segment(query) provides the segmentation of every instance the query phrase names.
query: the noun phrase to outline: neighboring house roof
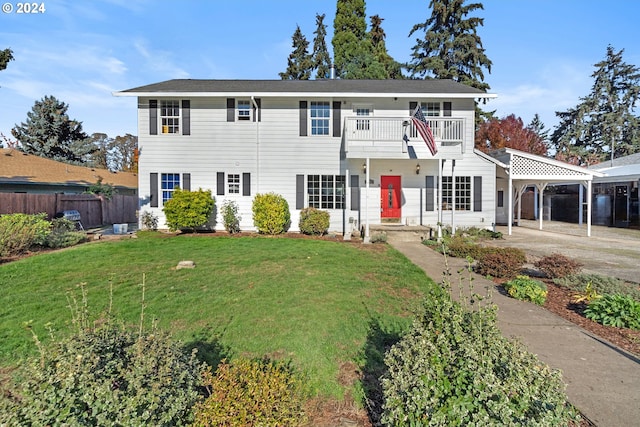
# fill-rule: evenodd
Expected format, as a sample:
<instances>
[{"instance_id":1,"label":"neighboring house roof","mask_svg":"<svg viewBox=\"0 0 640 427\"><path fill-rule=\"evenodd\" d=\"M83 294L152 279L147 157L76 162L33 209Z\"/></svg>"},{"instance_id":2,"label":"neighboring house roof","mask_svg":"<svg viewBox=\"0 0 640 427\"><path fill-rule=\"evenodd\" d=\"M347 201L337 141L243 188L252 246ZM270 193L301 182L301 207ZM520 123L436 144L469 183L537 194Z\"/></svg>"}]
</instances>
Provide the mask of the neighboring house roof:
<instances>
[{"instance_id":1,"label":"neighboring house roof","mask_svg":"<svg viewBox=\"0 0 640 427\"><path fill-rule=\"evenodd\" d=\"M155 96L162 94L169 96L187 95L192 96L223 96L227 95L246 96L297 96L301 94L323 96L330 94L339 94L345 96L364 97L374 96L382 94L390 96L422 96L426 94L450 98L495 98L496 94L489 94L475 88L450 80L343 80L339 79L319 80L209 80L175 79L112 93L116 96Z\"/></svg>"},{"instance_id":2,"label":"neighboring house roof","mask_svg":"<svg viewBox=\"0 0 640 427\"><path fill-rule=\"evenodd\" d=\"M613 160L613 166L611 161L605 161L595 165L590 166L589 169L598 171L606 175L594 181L600 183L611 182L634 181L640 180L640 153L634 154L618 158Z\"/></svg>"},{"instance_id":3,"label":"neighboring house roof","mask_svg":"<svg viewBox=\"0 0 640 427\"><path fill-rule=\"evenodd\" d=\"M137 174L125 172L111 172L105 169L93 168L72 165L33 155L27 154L15 149L0 149L0 186L4 184L45 185L90 186L96 183L101 176L103 184L110 184L116 187L130 188L134 189L138 187Z\"/></svg>"}]
</instances>

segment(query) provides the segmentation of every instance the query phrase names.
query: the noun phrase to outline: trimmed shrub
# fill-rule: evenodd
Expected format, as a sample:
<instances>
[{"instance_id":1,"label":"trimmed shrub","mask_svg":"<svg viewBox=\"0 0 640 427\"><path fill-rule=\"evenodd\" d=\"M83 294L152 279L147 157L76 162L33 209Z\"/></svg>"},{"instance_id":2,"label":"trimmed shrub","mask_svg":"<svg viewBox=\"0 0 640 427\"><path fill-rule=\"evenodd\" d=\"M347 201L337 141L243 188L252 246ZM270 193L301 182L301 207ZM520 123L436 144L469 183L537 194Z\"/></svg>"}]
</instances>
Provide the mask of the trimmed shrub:
<instances>
[{"instance_id":1,"label":"trimmed shrub","mask_svg":"<svg viewBox=\"0 0 640 427\"><path fill-rule=\"evenodd\" d=\"M594 300L590 302L585 310L585 317L606 326L612 326L621 328L640 329L640 302L633 300L631 297L622 295L605 295L600 298Z\"/></svg>"},{"instance_id":2,"label":"trimmed shrub","mask_svg":"<svg viewBox=\"0 0 640 427\"><path fill-rule=\"evenodd\" d=\"M579 273L581 269L582 264L563 255L558 253L554 253L544 257L534 263L534 266L544 273L547 277L552 279L556 278L560 278Z\"/></svg>"},{"instance_id":3,"label":"trimmed shrub","mask_svg":"<svg viewBox=\"0 0 640 427\"><path fill-rule=\"evenodd\" d=\"M316 209L317 208L306 208L300 211L299 229L303 234L314 235L323 235L327 232L330 225L330 217L329 212Z\"/></svg>"},{"instance_id":4,"label":"trimmed shrub","mask_svg":"<svg viewBox=\"0 0 640 427\"><path fill-rule=\"evenodd\" d=\"M13 214L0 215L0 257L8 257L22 254L34 245L44 245L47 237L51 230L51 223L46 219L47 215L43 213L32 215L19 213Z\"/></svg>"},{"instance_id":5,"label":"trimmed shrub","mask_svg":"<svg viewBox=\"0 0 640 427\"><path fill-rule=\"evenodd\" d=\"M265 360L250 360L242 358L228 363L224 361L218 366L215 376L208 372L204 373L204 383L211 396L195 407L195 426L220 426L233 427L256 426L298 426L303 419L303 409L304 395L301 381L288 364Z\"/></svg>"},{"instance_id":6,"label":"trimmed shrub","mask_svg":"<svg viewBox=\"0 0 640 427\"><path fill-rule=\"evenodd\" d=\"M241 218L239 215L239 208L236 202L232 200L228 200L223 203L221 209L221 213L225 229L231 234L240 232L240 224Z\"/></svg>"},{"instance_id":7,"label":"trimmed shrub","mask_svg":"<svg viewBox=\"0 0 640 427\"><path fill-rule=\"evenodd\" d=\"M0 425L189 425L193 419L192 407L201 399L198 389L205 366L196 360L195 354L187 355L165 335L156 332L140 335L109 322L103 326L94 330L79 332L68 338L41 349L41 357L28 362L19 373L20 381L12 397L5 397L0 405Z\"/></svg>"},{"instance_id":8,"label":"trimmed shrub","mask_svg":"<svg viewBox=\"0 0 640 427\"><path fill-rule=\"evenodd\" d=\"M449 242L446 247L446 251L447 255L458 258L465 258L470 257L473 259L478 259L481 255L482 251L482 247L475 243L467 240L461 236L455 235Z\"/></svg>"},{"instance_id":9,"label":"trimmed shrub","mask_svg":"<svg viewBox=\"0 0 640 427\"><path fill-rule=\"evenodd\" d=\"M518 425L522 426L565 425L577 416L568 403L560 373L552 370L534 355L526 351L524 344L503 337L496 324L496 306L490 305L467 310L451 299L446 289L433 289L424 301L409 332L386 353L385 361L389 371L381 378L384 399L381 423L388 426Z\"/></svg>"},{"instance_id":10,"label":"trimmed shrub","mask_svg":"<svg viewBox=\"0 0 640 427\"><path fill-rule=\"evenodd\" d=\"M252 206L253 218L254 224L259 233L275 235L283 233L287 231L290 225L290 214L288 202L282 196L275 193L268 193L264 194L256 194Z\"/></svg>"},{"instance_id":11,"label":"trimmed shrub","mask_svg":"<svg viewBox=\"0 0 640 427\"><path fill-rule=\"evenodd\" d=\"M544 305L547 294L547 289L544 283L524 275L520 275L515 278L503 284L503 286L510 296L519 300L532 302L538 305Z\"/></svg>"},{"instance_id":12,"label":"trimmed shrub","mask_svg":"<svg viewBox=\"0 0 640 427\"><path fill-rule=\"evenodd\" d=\"M483 248L476 267L476 271L482 275L508 279L516 277L520 272L526 260L526 255L521 249L515 248L506 248L487 247Z\"/></svg>"},{"instance_id":13,"label":"trimmed shrub","mask_svg":"<svg viewBox=\"0 0 640 427\"><path fill-rule=\"evenodd\" d=\"M370 235L370 242L373 243L386 243L388 240L388 236L386 232L382 231L378 232L376 232Z\"/></svg>"},{"instance_id":14,"label":"trimmed shrub","mask_svg":"<svg viewBox=\"0 0 640 427\"><path fill-rule=\"evenodd\" d=\"M177 189L174 190L172 198L165 202L163 210L165 214L167 225L170 231L183 230L193 230L206 225L209 221L215 206L215 203L210 190L189 191Z\"/></svg>"},{"instance_id":15,"label":"trimmed shrub","mask_svg":"<svg viewBox=\"0 0 640 427\"><path fill-rule=\"evenodd\" d=\"M149 211L143 211L140 218L143 229L156 231L158 227L158 217L151 212Z\"/></svg>"},{"instance_id":16,"label":"trimmed shrub","mask_svg":"<svg viewBox=\"0 0 640 427\"><path fill-rule=\"evenodd\" d=\"M75 223L64 218L54 218L51 222L51 231L45 238L44 246L52 248L62 248L75 245L87 239L85 232L77 232Z\"/></svg>"}]
</instances>

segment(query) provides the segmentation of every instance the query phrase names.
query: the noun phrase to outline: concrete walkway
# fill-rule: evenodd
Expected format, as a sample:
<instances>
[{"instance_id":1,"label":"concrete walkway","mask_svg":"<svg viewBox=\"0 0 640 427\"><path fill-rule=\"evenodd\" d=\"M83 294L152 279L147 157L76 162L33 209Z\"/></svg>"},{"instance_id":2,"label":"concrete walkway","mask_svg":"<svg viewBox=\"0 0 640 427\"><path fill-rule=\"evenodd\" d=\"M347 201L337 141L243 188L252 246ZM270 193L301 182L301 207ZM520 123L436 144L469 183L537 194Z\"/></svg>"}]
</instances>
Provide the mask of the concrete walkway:
<instances>
[{"instance_id":1,"label":"concrete walkway","mask_svg":"<svg viewBox=\"0 0 640 427\"><path fill-rule=\"evenodd\" d=\"M463 289L468 287L471 274L475 293L490 292L493 301L498 307L498 325L505 336L518 338L528 349L551 367L562 371L569 399L592 423L599 427L615 427L640 426L640 358L596 337L579 327L534 304L522 302L501 294L492 282L478 275L464 271L460 282L458 271L465 270L466 262L460 259L445 257L422 244L420 238L425 234L420 232L387 232L389 244L401 252L436 282L441 283L447 264L452 275L452 296L460 295L456 285L462 283ZM565 244L553 243L555 238L564 243L569 238L564 236L546 236L554 233L536 231L535 239L524 232L522 227L515 227L512 236L505 236L504 245L509 246L510 240L519 239L530 248L543 243L551 245L555 252L565 252ZM640 254L634 266L637 276L640 271ZM590 239L578 239L580 245L587 244Z\"/></svg>"}]
</instances>

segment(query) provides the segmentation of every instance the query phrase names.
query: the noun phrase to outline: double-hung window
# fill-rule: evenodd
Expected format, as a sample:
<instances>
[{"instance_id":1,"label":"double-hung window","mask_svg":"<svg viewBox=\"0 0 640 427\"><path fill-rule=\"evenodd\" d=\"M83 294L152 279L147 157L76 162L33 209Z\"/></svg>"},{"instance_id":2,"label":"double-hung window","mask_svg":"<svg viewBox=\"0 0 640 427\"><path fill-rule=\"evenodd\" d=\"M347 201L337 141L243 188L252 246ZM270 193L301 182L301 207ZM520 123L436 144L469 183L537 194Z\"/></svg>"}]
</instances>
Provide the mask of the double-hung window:
<instances>
[{"instance_id":1,"label":"double-hung window","mask_svg":"<svg viewBox=\"0 0 640 427\"><path fill-rule=\"evenodd\" d=\"M442 176L442 210L452 210L454 198L455 196L455 210L460 211L467 211L471 210L471 176L455 176L455 187L451 176Z\"/></svg>"},{"instance_id":2,"label":"double-hung window","mask_svg":"<svg viewBox=\"0 0 640 427\"><path fill-rule=\"evenodd\" d=\"M366 130L366 131L370 130L370 120L361 118L362 117L369 117L371 114L371 109L368 107L356 107L355 110L356 115L358 118L356 122L356 129L360 131Z\"/></svg>"},{"instance_id":3,"label":"double-hung window","mask_svg":"<svg viewBox=\"0 0 640 427\"><path fill-rule=\"evenodd\" d=\"M240 174L229 174L227 175L228 189L228 193L231 194L239 194L240 192Z\"/></svg>"},{"instance_id":4,"label":"double-hung window","mask_svg":"<svg viewBox=\"0 0 640 427\"><path fill-rule=\"evenodd\" d=\"M161 178L162 199L163 205L167 201L172 198L174 190L180 187L180 174L174 173L162 173Z\"/></svg>"},{"instance_id":5,"label":"double-hung window","mask_svg":"<svg viewBox=\"0 0 640 427\"><path fill-rule=\"evenodd\" d=\"M309 207L325 209L344 209L345 181L345 175L307 175L307 182L308 203Z\"/></svg>"},{"instance_id":6,"label":"double-hung window","mask_svg":"<svg viewBox=\"0 0 640 427\"><path fill-rule=\"evenodd\" d=\"M251 108L251 104L249 100L238 100L237 103L237 107L238 121L250 121L251 119L252 110Z\"/></svg>"},{"instance_id":7,"label":"double-hung window","mask_svg":"<svg viewBox=\"0 0 640 427\"><path fill-rule=\"evenodd\" d=\"M160 105L161 128L163 134L180 134L180 106L178 100L161 100Z\"/></svg>"},{"instance_id":8,"label":"double-hung window","mask_svg":"<svg viewBox=\"0 0 640 427\"><path fill-rule=\"evenodd\" d=\"M421 108L425 117L439 117L440 115L440 103L438 102L424 102L421 104Z\"/></svg>"},{"instance_id":9,"label":"double-hung window","mask_svg":"<svg viewBox=\"0 0 640 427\"><path fill-rule=\"evenodd\" d=\"M330 123L330 117L331 111L329 102L319 101L312 101L310 104L311 135L329 135Z\"/></svg>"}]
</instances>

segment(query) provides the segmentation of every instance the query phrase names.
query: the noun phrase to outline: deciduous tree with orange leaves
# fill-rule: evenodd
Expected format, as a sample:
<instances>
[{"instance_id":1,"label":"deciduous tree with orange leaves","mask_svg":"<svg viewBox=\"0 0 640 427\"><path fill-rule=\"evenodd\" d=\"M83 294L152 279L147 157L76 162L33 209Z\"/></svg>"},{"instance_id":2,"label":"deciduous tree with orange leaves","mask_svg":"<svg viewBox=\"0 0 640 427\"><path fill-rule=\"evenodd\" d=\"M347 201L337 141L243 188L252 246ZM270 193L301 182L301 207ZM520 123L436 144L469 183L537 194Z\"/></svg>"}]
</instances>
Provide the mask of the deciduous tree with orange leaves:
<instances>
[{"instance_id":1,"label":"deciduous tree with orange leaves","mask_svg":"<svg viewBox=\"0 0 640 427\"><path fill-rule=\"evenodd\" d=\"M511 148L538 155L547 155L548 147L546 142L543 137L530 126L524 126L522 119L512 114L501 119L491 119L481 124L476 132L475 143L475 147L484 152L488 152L503 148Z\"/></svg>"}]
</instances>

